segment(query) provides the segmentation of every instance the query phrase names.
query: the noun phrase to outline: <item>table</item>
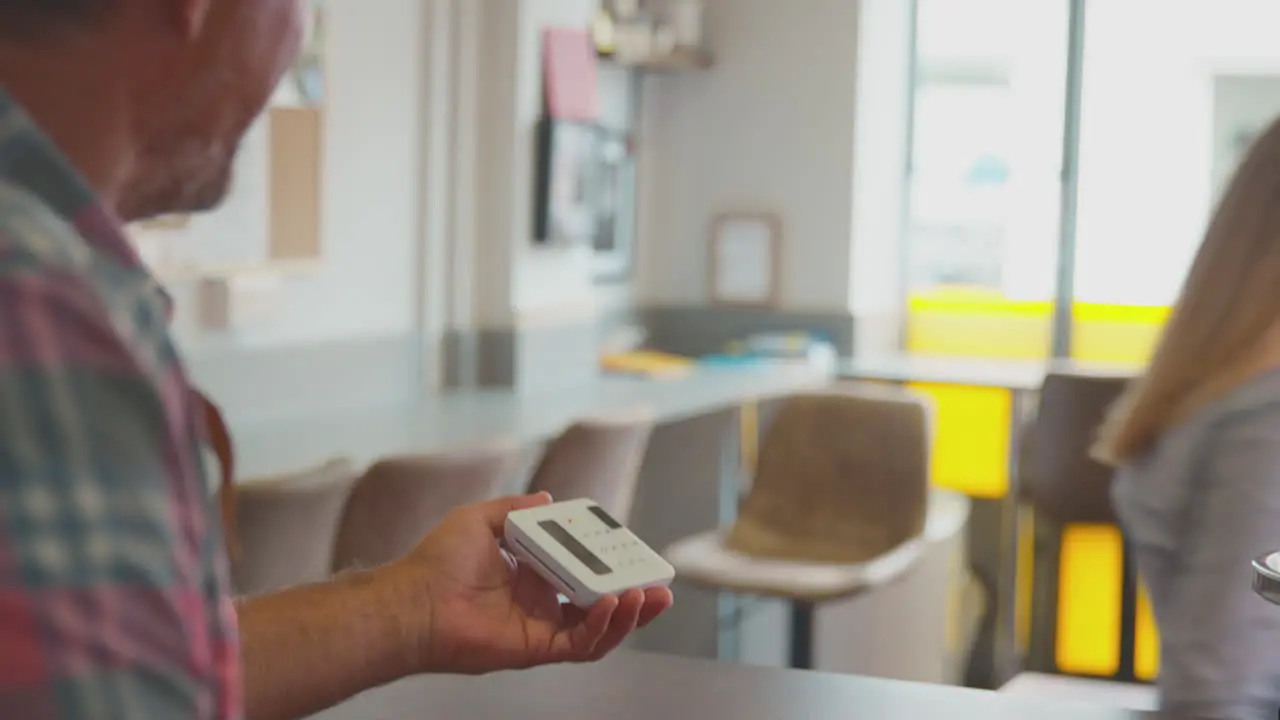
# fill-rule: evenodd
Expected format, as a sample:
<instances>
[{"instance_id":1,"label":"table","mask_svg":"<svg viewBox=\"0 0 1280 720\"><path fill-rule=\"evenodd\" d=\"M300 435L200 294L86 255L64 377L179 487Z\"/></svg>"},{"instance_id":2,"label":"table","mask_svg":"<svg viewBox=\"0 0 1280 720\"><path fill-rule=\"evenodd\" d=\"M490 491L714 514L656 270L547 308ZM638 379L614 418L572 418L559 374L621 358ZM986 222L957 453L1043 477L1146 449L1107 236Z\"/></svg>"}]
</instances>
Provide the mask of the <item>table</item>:
<instances>
[{"instance_id":1,"label":"table","mask_svg":"<svg viewBox=\"0 0 1280 720\"><path fill-rule=\"evenodd\" d=\"M838 374L844 379L902 383L915 382L1005 389L1011 391L1009 483L1005 496L999 501L999 553L995 593L995 623L989 685L997 686L1016 672L1018 663L1017 636L1017 570L1019 566L1019 502L1018 441L1024 420L1032 409L1034 399L1048 374L1066 374L1099 377L1132 377L1141 370L1129 364L1084 363L1068 359L1029 361L931 357L903 354L847 359L841 362Z\"/></svg>"},{"instance_id":2,"label":"table","mask_svg":"<svg viewBox=\"0 0 1280 720\"><path fill-rule=\"evenodd\" d=\"M1170 716L1034 698L1005 696L988 691L804 671L763 668L650 654L621 652L598 664L559 666L473 678L442 676L410 678L366 693L316 716L311 720L499 720L512 717L524 720L691 720L705 718L741 720L920 720L930 718L965 720L1153 720Z\"/></svg>"},{"instance_id":3,"label":"table","mask_svg":"<svg viewBox=\"0 0 1280 720\"><path fill-rule=\"evenodd\" d=\"M432 395L411 407L355 410L331 415L252 423L229 422L236 441L238 476L244 480L315 466L339 455L362 464L387 455L455 449L502 440L533 444L548 440L574 421L583 417L645 407L652 411L659 425L737 406L755 400L826 385L831 379L830 373L807 366L781 363L775 365L697 369L675 379L612 377L595 379L575 388L550 394L530 394L498 389L455 390Z\"/></svg>"},{"instance_id":4,"label":"table","mask_svg":"<svg viewBox=\"0 0 1280 720\"><path fill-rule=\"evenodd\" d=\"M1058 359L1041 361L993 360L966 358L948 358L903 354L848 358L840 362L838 374L844 378L897 382L917 382L1000 388L1018 391L1038 391L1048 374L1072 374L1107 377L1131 377L1140 369L1128 364L1085 363L1068 359Z\"/></svg>"}]
</instances>

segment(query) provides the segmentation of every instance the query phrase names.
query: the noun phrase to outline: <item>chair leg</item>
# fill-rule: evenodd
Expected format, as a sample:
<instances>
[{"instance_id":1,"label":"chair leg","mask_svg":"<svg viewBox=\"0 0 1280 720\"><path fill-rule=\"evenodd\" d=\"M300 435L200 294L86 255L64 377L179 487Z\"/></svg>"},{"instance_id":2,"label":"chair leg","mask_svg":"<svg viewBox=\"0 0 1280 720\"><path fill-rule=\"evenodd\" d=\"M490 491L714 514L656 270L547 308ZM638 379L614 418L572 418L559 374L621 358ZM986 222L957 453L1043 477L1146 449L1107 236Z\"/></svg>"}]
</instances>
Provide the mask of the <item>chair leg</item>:
<instances>
[{"instance_id":1,"label":"chair leg","mask_svg":"<svg viewBox=\"0 0 1280 720\"><path fill-rule=\"evenodd\" d=\"M791 612L790 667L797 669L813 669L813 640L814 608L812 604L799 601L791 601Z\"/></svg>"},{"instance_id":2,"label":"chair leg","mask_svg":"<svg viewBox=\"0 0 1280 720\"><path fill-rule=\"evenodd\" d=\"M1119 653L1119 669L1114 679L1125 682L1137 682L1136 669L1136 635L1138 583L1137 569L1127 540L1122 547L1122 568L1123 578L1121 602L1121 629Z\"/></svg>"}]
</instances>

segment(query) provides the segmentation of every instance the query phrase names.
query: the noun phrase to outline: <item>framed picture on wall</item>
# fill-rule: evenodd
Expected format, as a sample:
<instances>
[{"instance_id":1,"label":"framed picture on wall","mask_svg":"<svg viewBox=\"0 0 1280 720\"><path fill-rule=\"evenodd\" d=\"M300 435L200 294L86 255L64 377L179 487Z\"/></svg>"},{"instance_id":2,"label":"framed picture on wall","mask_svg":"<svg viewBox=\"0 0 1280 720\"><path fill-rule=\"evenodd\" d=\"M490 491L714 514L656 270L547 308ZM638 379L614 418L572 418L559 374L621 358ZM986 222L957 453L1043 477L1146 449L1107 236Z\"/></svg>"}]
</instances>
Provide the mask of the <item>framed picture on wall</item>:
<instances>
[{"instance_id":1,"label":"framed picture on wall","mask_svg":"<svg viewBox=\"0 0 1280 720\"><path fill-rule=\"evenodd\" d=\"M634 266L635 246L636 170L631 136L628 132L605 128L599 128L597 181L594 185L594 196L596 227L592 240L594 280L599 283L615 282L630 277Z\"/></svg>"},{"instance_id":2,"label":"framed picture on wall","mask_svg":"<svg viewBox=\"0 0 1280 720\"><path fill-rule=\"evenodd\" d=\"M714 304L765 307L776 304L779 292L782 224L778 216L767 212L730 212L717 215L713 220L709 248L709 277L712 300Z\"/></svg>"},{"instance_id":3,"label":"framed picture on wall","mask_svg":"<svg viewBox=\"0 0 1280 720\"><path fill-rule=\"evenodd\" d=\"M544 117L538 124L536 157L534 238L537 243L590 245L599 227L597 221L600 167L600 135L597 127L590 123Z\"/></svg>"}]
</instances>

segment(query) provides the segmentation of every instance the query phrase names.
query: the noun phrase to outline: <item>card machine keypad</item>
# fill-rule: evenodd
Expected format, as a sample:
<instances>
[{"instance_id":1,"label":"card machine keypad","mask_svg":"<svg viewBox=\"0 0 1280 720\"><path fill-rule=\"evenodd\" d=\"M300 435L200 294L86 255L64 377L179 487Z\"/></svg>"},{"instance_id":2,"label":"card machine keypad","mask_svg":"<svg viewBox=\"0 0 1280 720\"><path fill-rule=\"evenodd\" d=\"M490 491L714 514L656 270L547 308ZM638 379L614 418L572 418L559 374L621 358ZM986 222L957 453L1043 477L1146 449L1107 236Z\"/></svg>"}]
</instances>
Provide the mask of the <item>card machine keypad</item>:
<instances>
[{"instance_id":1,"label":"card machine keypad","mask_svg":"<svg viewBox=\"0 0 1280 720\"><path fill-rule=\"evenodd\" d=\"M618 592L633 587L646 587L669 584L675 570L659 555L597 504L589 500L575 500L512 513L507 522L507 541L534 563L537 568L573 600L590 602L590 598L604 592Z\"/></svg>"}]
</instances>

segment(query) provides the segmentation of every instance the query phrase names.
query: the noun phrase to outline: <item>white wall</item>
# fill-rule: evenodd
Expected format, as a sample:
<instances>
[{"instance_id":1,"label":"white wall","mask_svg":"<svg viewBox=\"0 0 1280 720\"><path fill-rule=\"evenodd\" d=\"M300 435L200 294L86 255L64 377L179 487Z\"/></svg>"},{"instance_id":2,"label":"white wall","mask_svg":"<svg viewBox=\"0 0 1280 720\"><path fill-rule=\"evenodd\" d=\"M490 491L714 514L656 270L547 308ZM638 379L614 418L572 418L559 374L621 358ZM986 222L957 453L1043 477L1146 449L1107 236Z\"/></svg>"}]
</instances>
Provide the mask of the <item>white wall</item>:
<instances>
[{"instance_id":1,"label":"white wall","mask_svg":"<svg viewBox=\"0 0 1280 720\"><path fill-rule=\"evenodd\" d=\"M562 312L589 311L594 308L594 286L591 275L591 252L589 247L537 247L532 242L534 146L534 131L542 106L541 43L543 29L553 26L587 27L599 5L598 0L521 0L517 46L515 123L517 152L512 167L517 189L515 197L515 226L512 233L513 248L512 305L518 317L553 317Z\"/></svg>"},{"instance_id":2,"label":"white wall","mask_svg":"<svg viewBox=\"0 0 1280 720\"><path fill-rule=\"evenodd\" d=\"M424 323L428 330L576 319L632 300L632 285L594 287L586 248L540 248L531 242L533 135L539 107L540 31L550 25L586 25L597 8L597 0L381 0L375 3L330 3L323 226L325 260L315 275L286 278L279 316L267 327L214 337L194 329L189 288L174 286L180 305L179 334L190 353L207 348L256 348L412 334ZM705 249L710 218L719 210L764 209L779 212L785 223L782 300L787 308L848 308L852 302L854 173L859 3L844 0L710 0L707 19L716 66L707 72L646 78L639 156L642 200L638 232L638 300L655 304L706 301ZM258 126L243 149L235 191L221 211L196 221L191 232L203 243L224 245L237 257L266 245L264 132ZM602 108L622 113L628 99L605 95ZM885 218L866 226L864 238L888 232ZM860 196L863 206L875 205L874 193ZM884 121L866 127L890 129Z\"/></svg>"},{"instance_id":3,"label":"white wall","mask_svg":"<svg viewBox=\"0 0 1280 720\"><path fill-rule=\"evenodd\" d=\"M858 20L853 168L852 219L852 245L849 255L849 307L859 316L892 317L901 311L905 294L902 242L907 214L907 163L912 135L912 64L914 19L911 3L900 0L861 0ZM859 351L883 342L897 343L896 332L891 339L865 335L855 341Z\"/></svg>"},{"instance_id":4,"label":"white wall","mask_svg":"<svg viewBox=\"0 0 1280 720\"><path fill-rule=\"evenodd\" d=\"M790 308L845 308L848 304L857 15L858 3L850 0L708 0L705 20L716 65L708 71L678 76L659 76L647 80L642 130L646 145L641 171L646 201L639 239L642 265L641 301L657 304L701 304L708 300L707 246L711 221L716 213L732 211L767 211L777 213L784 224L781 272L781 305Z\"/></svg>"},{"instance_id":5,"label":"white wall","mask_svg":"<svg viewBox=\"0 0 1280 720\"><path fill-rule=\"evenodd\" d=\"M325 114L323 211L322 218L324 264L314 275L286 279L279 314L269 325L225 337L212 337L196 329L191 289L179 283L172 288L180 306L176 326L186 351L197 354L206 346L255 348L416 333L416 265L418 256L423 68L424 3L419 0L380 0L371 3L331 2L326 53L329 102ZM264 126L259 123L242 149L232 195L218 212L196 219L189 230L192 241L224 249L201 254L235 260L264 255L267 242L266 183L267 164Z\"/></svg>"},{"instance_id":6,"label":"white wall","mask_svg":"<svg viewBox=\"0 0 1280 720\"><path fill-rule=\"evenodd\" d=\"M478 14L476 46L459 60L473 66L477 113L474 135L466 141L475 144L474 195L466 211L474 217L471 238L474 255L470 260L470 276L474 278L470 322L479 327L502 328L531 323L580 322L604 308L631 302L630 282L597 287L593 281L589 247L549 247L534 244L532 234L535 130L541 108L541 42L543 29L554 26L587 27L598 8L598 0L474 0L469 12ZM615 69L602 67L601 115L616 121L632 113L624 76ZM468 234L458 233L458 242Z\"/></svg>"}]
</instances>

